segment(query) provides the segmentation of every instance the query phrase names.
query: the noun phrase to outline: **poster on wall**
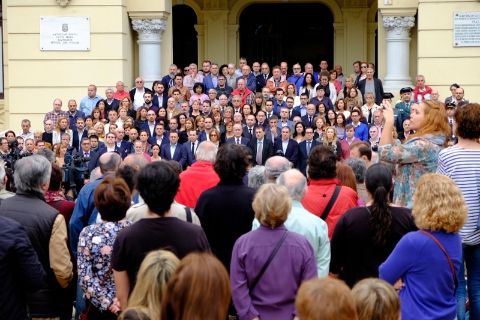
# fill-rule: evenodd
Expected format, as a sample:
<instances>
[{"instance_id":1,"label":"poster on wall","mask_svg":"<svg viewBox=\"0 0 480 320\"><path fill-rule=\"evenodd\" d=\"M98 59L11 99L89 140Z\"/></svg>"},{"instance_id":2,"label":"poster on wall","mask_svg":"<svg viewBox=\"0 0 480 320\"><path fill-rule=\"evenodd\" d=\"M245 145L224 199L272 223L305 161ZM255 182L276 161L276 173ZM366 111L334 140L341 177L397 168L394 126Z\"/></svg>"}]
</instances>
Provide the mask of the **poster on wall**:
<instances>
[{"instance_id":1,"label":"poster on wall","mask_svg":"<svg viewBox=\"0 0 480 320\"><path fill-rule=\"evenodd\" d=\"M89 17L62 17L44 16L40 18L40 50L45 51L90 51L90 21Z\"/></svg>"},{"instance_id":2,"label":"poster on wall","mask_svg":"<svg viewBox=\"0 0 480 320\"><path fill-rule=\"evenodd\" d=\"M480 46L480 12L454 12L453 37L453 43L454 47L473 47Z\"/></svg>"}]
</instances>

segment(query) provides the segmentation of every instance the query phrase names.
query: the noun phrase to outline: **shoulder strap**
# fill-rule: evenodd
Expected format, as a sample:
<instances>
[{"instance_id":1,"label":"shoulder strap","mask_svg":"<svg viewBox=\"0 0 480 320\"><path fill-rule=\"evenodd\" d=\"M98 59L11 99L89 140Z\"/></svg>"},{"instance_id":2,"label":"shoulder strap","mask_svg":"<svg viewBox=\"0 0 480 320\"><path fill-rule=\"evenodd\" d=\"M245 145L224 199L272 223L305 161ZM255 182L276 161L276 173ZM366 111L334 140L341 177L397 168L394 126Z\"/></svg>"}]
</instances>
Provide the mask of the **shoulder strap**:
<instances>
[{"instance_id":1,"label":"shoulder strap","mask_svg":"<svg viewBox=\"0 0 480 320\"><path fill-rule=\"evenodd\" d=\"M281 245L284 241L286 237L289 232L287 229L286 231L274 250L263 267L253 283L249 289L250 293L251 293L257 284L271 262L275 256Z\"/></svg>"},{"instance_id":2,"label":"shoulder strap","mask_svg":"<svg viewBox=\"0 0 480 320\"><path fill-rule=\"evenodd\" d=\"M454 282L454 288L456 289L458 286L458 280L456 276L453 264L451 259L449 255L443 246L437 239L436 237L429 233L424 230L419 230L418 232L422 233L428 236L433 240L434 240L439 247L444 253L448 261L452 274Z\"/></svg>"},{"instance_id":3,"label":"shoulder strap","mask_svg":"<svg viewBox=\"0 0 480 320\"><path fill-rule=\"evenodd\" d=\"M112 272L113 270L111 266L105 275L101 283L100 282L100 286L103 286L106 281Z\"/></svg>"},{"instance_id":4,"label":"shoulder strap","mask_svg":"<svg viewBox=\"0 0 480 320\"><path fill-rule=\"evenodd\" d=\"M341 189L341 188L342 187L337 185L332 196L324 210L321 216L321 219L325 221L329 214L336 200L337 199Z\"/></svg>"},{"instance_id":5,"label":"shoulder strap","mask_svg":"<svg viewBox=\"0 0 480 320\"><path fill-rule=\"evenodd\" d=\"M183 209L185 209L186 215L186 221L190 223L192 223L192 216L190 208L186 207Z\"/></svg>"},{"instance_id":6,"label":"shoulder strap","mask_svg":"<svg viewBox=\"0 0 480 320\"><path fill-rule=\"evenodd\" d=\"M63 204L63 200L60 200L56 202L54 206L55 209L59 209L58 208L61 204L62 202Z\"/></svg>"}]
</instances>

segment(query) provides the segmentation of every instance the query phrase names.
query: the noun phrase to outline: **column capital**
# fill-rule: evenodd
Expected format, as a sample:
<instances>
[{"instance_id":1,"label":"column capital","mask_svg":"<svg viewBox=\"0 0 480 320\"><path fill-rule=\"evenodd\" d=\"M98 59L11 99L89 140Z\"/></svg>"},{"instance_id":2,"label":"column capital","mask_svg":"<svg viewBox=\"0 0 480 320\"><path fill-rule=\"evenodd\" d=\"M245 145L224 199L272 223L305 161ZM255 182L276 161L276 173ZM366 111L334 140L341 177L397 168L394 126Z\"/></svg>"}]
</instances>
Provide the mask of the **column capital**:
<instances>
[{"instance_id":1,"label":"column capital","mask_svg":"<svg viewBox=\"0 0 480 320\"><path fill-rule=\"evenodd\" d=\"M132 19L132 26L133 30L137 31L139 40L156 40L161 41L161 33L166 30L166 21L159 19Z\"/></svg>"},{"instance_id":2,"label":"column capital","mask_svg":"<svg viewBox=\"0 0 480 320\"><path fill-rule=\"evenodd\" d=\"M408 38L410 34L410 29L415 26L415 18L412 16L388 16L383 18L383 25L387 31L387 37L397 37Z\"/></svg>"}]
</instances>

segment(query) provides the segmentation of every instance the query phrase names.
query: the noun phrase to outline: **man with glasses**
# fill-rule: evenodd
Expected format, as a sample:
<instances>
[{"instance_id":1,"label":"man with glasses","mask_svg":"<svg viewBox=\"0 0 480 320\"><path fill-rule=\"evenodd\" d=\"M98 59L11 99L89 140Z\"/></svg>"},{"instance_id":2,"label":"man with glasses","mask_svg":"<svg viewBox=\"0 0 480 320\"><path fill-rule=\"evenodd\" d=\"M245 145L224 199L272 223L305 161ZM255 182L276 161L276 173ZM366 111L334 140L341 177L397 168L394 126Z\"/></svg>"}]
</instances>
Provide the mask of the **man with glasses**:
<instances>
[{"instance_id":1,"label":"man with glasses","mask_svg":"<svg viewBox=\"0 0 480 320\"><path fill-rule=\"evenodd\" d=\"M213 64L212 62L210 69L210 73L204 77L203 82L205 89L206 92L210 92L210 90L216 88L218 85L219 68L218 64L214 62Z\"/></svg>"},{"instance_id":2,"label":"man with glasses","mask_svg":"<svg viewBox=\"0 0 480 320\"><path fill-rule=\"evenodd\" d=\"M190 70L189 66L186 66L183 70L183 75L184 77L188 75L190 71Z\"/></svg>"},{"instance_id":3,"label":"man with glasses","mask_svg":"<svg viewBox=\"0 0 480 320\"><path fill-rule=\"evenodd\" d=\"M182 111L181 108L179 109L176 108L176 103L174 98L172 97L170 97L167 101L166 115L168 120L169 120L183 112ZM183 104L186 101L182 101ZM147 119L148 117L148 111L147 113Z\"/></svg>"},{"instance_id":4,"label":"man with glasses","mask_svg":"<svg viewBox=\"0 0 480 320\"><path fill-rule=\"evenodd\" d=\"M465 104L470 102L469 101L464 99L464 89L462 88L457 88L455 91L455 100L454 102L457 107L461 104Z\"/></svg>"},{"instance_id":5,"label":"man with glasses","mask_svg":"<svg viewBox=\"0 0 480 320\"><path fill-rule=\"evenodd\" d=\"M57 123L59 118L68 118L68 113L64 111L60 110L62 109L62 100L61 100L57 98L53 102L53 110L45 114L44 121L43 120L44 126L44 130L47 131L46 124L48 120L52 121L52 125ZM50 132L54 129L53 128L48 131Z\"/></svg>"},{"instance_id":6,"label":"man with glasses","mask_svg":"<svg viewBox=\"0 0 480 320\"><path fill-rule=\"evenodd\" d=\"M191 94L189 89L183 85L183 77L181 73L178 73L175 77L175 86L170 88L168 92L168 96L172 98L173 92L176 88L179 92L179 100L185 101L189 101Z\"/></svg>"},{"instance_id":7,"label":"man with glasses","mask_svg":"<svg viewBox=\"0 0 480 320\"><path fill-rule=\"evenodd\" d=\"M120 101L114 98L114 93L113 89L109 87L105 91L106 99L104 99L105 107L105 112L107 112L112 109L117 110L118 110L120 102Z\"/></svg>"},{"instance_id":8,"label":"man with glasses","mask_svg":"<svg viewBox=\"0 0 480 320\"><path fill-rule=\"evenodd\" d=\"M301 85L302 86L304 78L303 74L301 72L301 65L298 63L297 63L293 65L293 73L287 80L287 82L295 84L297 92L301 91L300 90Z\"/></svg>"},{"instance_id":9,"label":"man with glasses","mask_svg":"<svg viewBox=\"0 0 480 320\"><path fill-rule=\"evenodd\" d=\"M445 105L446 105L455 101L455 93L457 88L461 88L460 87L457 83L455 83L450 86L451 96L446 98L445 101Z\"/></svg>"},{"instance_id":10,"label":"man with glasses","mask_svg":"<svg viewBox=\"0 0 480 320\"><path fill-rule=\"evenodd\" d=\"M0 151L1 155L5 155L8 154L9 150L8 145L8 141L5 137L1 137L0 140L1 145L0 146ZM23 145L22 148L23 150Z\"/></svg>"},{"instance_id":11,"label":"man with glasses","mask_svg":"<svg viewBox=\"0 0 480 320\"><path fill-rule=\"evenodd\" d=\"M227 85L226 84L226 77L223 75L218 75L218 85L214 88L217 93L217 97L220 97L221 95L225 95L228 97L233 92L233 88Z\"/></svg>"},{"instance_id":12,"label":"man with glasses","mask_svg":"<svg viewBox=\"0 0 480 320\"><path fill-rule=\"evenodd\" d=\"M314 135L314 128L305 128L305 140L299 143L298 157L295 166L305 177L306 175L307 161L311 150L316 146L320 144L317 140L313 139Z\"/></svg>"},{"instance_id":13,"label":"man with glasses","mask_svg":"<svg viewBox=\"0 0 480 320\"><path fill-rule=\"evenodd\" d=\"M102 96L97 95L97 87L92 84L88 86L87 96L86 96L81 100L80 105L80 109L86 116L91 115L92 110L96 107L98 101L103 100Z\"/></svg>"},{"instance_id":14,"label":"man with glasses","mask_svg":"<svg viewBox=\"0 0 480 320\"><path fill-rule=\"evenodd\" d=\"M257 75L256 78L256 91L258 92L262 92L262 87L263 89L266 85L267 80L272 76L270 73L270 68L268 64L266 63L262 63L261 68L261 74Z\"/></svg>"},{"instance_id":15,"label":"man with glasses","mask_svg":"<svg viewBox=\"0 0 480 320\"><path fill-rule=\"evenodd\" d=\"M355 130L354 136L359 139L363 141L367 141L368 139L368 126L360 122L360 115L359 111L354 109L352 111L350 116L352 120L352 125L354 126Z\"/></svg>"},{"instance_id":16,"label":"man with glasses","mask_svg":"<svg viewBox=\"0 0 480 320\"><path fill-rule=\"evenodd\" d=\"M99 153L98 151L99 156L103 155L104 153L111 152L115 152L119 154L122 158L125 154L125 150L123 148L119 148L116 143L116 134L113 132L111 132L106 135L105 143L103 148L99 149Z\"/></svg>"},{"instance_id":17,"label":"man with glasses","mask_svg":"<svg viewBox=\"0 0 480 320\"><path fill-rule=\"evenodd\" d=\"M83 166L88 169L90 173L98 166L99 153L93 150L92 149L92 145L91 140L95 140L98 141L98 138L95 136L91 136L90 139L86 137L82 138L80 146L82 147L79 150L73 154L78 155L84 157L88 157L91 159L88 161L83 163ZM105 149L100 149L103 150Z\"/></svg>"},{"instance_id":18,"label":"man with glasses","mask_svg":"<svg viewBox=\"0 0 480 320\"><path fill-rule=\"evenodd\" d=\"M81 111L77 110L77 105L76 101L72 99L68 101L68 107L69 111L67 111L68 116L69 120L69 126L72 131L76 128L76 120L79 118L85 119L85 114Z\"/></svg>"},{"instance_id":19,"label":"man with glasses","mask_svg":"<svg viewBox=\"0 0 480 320\"><path fill-rule=\"evenodd\" d=\"M169 132L177 132L178 134L178 142L181 144L183 144L188 141L188 137L186 132L184 131L179 131L178 128L178 119L176 118L172 118L169 122Z\"/></svg>"},{"instance_id":20,"label":"man with glasses","mask_svg":"<svg viewBox=\"0 0 480 320\"><path fill-rule=\"evenodd\" d=\"M189 89L191 95L196 94L193 90L193 88L194 84L198 82L203 83L203 79L204 77L202 74L198 73L198 68L196 64L192 63L191 63L189 67L189 74L184 77L183 81L183 85Z\"/></svg>"},{"instance_id":21,"label":"man with glasses","mask_svg":"<svg viewBox=\"0 0 480 320\"><path fill-rule=\"evenodd\" d=\"M133 104L134 110L137 111L139 107L143 106L144 102L144 95L146 92L150 92L151 94L151 90L145 87L144 86L144 81L141 77L137 77L135 81L135 88L131 89L129 93L130 94L130 98Z\"/></svg>"}]
</instances>

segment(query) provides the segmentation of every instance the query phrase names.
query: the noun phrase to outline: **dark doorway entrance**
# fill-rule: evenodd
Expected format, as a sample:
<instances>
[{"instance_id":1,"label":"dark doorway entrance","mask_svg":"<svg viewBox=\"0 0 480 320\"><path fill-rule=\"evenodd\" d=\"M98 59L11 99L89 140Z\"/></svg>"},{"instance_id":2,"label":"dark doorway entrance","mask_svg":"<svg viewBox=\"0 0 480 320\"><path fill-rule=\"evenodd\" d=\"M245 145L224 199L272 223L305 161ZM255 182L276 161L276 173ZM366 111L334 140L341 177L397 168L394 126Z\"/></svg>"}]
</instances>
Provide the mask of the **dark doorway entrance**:
<instances>
[{"instance_id":1,"label":"dark doorway entrance","mask_svg":"<svg viewBox=\"0 0 480 320\"><path fill-rule=\"evenodd\" d=\"M333 66L333 40L334 36L333 21L333 14L327 6L319 3L302 3L298 4L286 3L274 4L254 4L245 8L241 14L240 19L240 56L246 57L249 64L255 61L268 63L271 67L278 64L282 61L288 62L290 69L294 63L299 62L303 69L305 62L311 62L315 70L319 69L320 60L326 59L330 66Z\"/></svg>"},{"instance_id":2,"label":"dark doorway entrance","mask_svg":"<svg viewBox=\"0 0 480 320\"><path fill-rule=\"evenodd\" d=\"M196 63L198 59L198 54L197 33L194 27L197 22L197 16L193 9L187 5L175 5L172 9L173 41L173 61L177 66L183 70L183 68L191 63Z\"/></svg>"}]
</instances>

